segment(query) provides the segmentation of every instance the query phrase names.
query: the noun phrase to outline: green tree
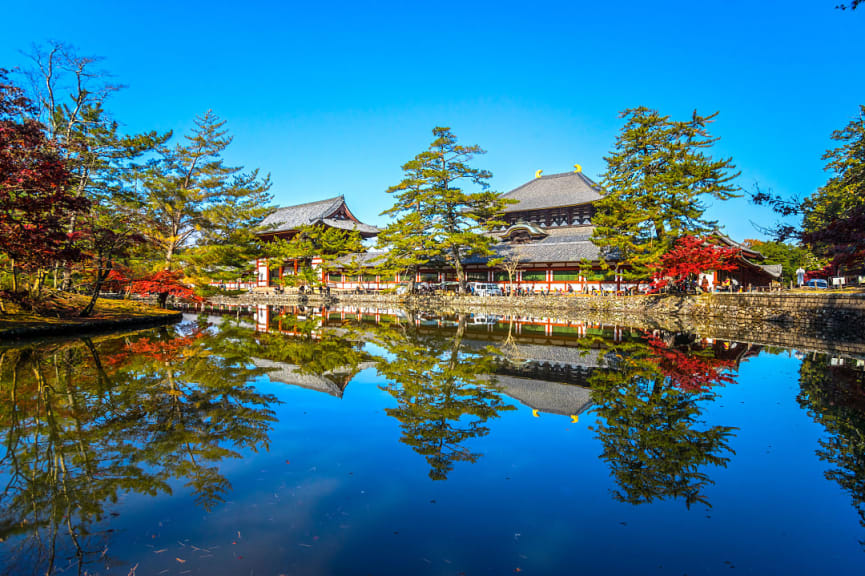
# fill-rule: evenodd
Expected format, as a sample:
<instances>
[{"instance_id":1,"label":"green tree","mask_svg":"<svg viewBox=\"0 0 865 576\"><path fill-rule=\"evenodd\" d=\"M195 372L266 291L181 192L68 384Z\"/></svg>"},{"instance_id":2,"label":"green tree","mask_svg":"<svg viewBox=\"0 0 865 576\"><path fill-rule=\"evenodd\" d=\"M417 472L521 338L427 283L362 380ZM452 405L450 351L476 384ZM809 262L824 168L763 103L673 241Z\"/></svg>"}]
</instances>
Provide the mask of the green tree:
<instances>
[{"instance_id":1,"label":"green tree","mask_svg":"<svg viewBox=\"0 0 865 576\"><path fill-rule=\"evenodd\" d=\"M370 327L375 331L374 342L387 352L388 356L377 358L377 370L390 382L383 388L397 400L397 407L386 409L387 414L399 420L403 435L401 440L426 459L430 466L429 476L433 480L445 480L456 462L476 462L481 454L470 450L464 443L489 434L488 420L498 417L501 412L516 409L505 401L493 378L489 377L493 372L496 353L488 349L476 349L464 346L462 341L466 323L461 316L454 336L443 334L419 335L413 323Z\"/></svg>"},{"instance_id":2,"label":"green tree","mask_svg":"<svg viewBox=\"0 0 865 576\"><path fill-rule=\"evenodd\" d=\"M121 133L119 124L106 109L108 98L122 87L111 83L109 74L97 68L100 58L79 55L73 47L53 41L44 47L36 47L28 54L33 65L25 72L33 86L33 98L38 104L37 116L45 122L50 138L61 152L70 173L69 189L75 196L88 199L90 209L82 214L73 215L66 221L67 231L79 237L79 245L88 257L81 269L85 282L90 281L92 300L81 313L85 316L91 312L102 283L114 267L128 256L130 246L139 239L137 214L128 209L128 201L134 193L134 184L129 177L135 171L136 165L170 138L171 132L160 134L154 131L129 135ZM71 286L73 269L67 264L63 268L61 288L67 289ZM57 284L57 269L55 269L55 288Z\"/></svg>"},{"instance_id":3,"label":"green tree","mask_svg":"<svg viewBox=\"0 0 865 576\"><path fill-rule=\"evenodd\" d=\"M718 139L711 136L708 127L717 115L701 116L695 111L688 121L676 121L644 106L621 112L625 121L611 154L605 158L607 168L601 179L605 196L595 204L597 212L593 218L595 229L592 239L602 250L606 264L628 277L643 278L648 275L648 266L670 249L677 238L687 234L702 235L716 228L716 223L704 218L706 196L722 200L735 196L738 187L731 182L740 174L730 172L736 168L730 159L714 160L707 152Z\"/></svg>"},{"instance_id":4,"label":"green tree","mask_svg":"<svg viewBox=\"0 0 865 576\"><path fill-rule=\"evenodd\" d=\"M818 257L806 246L799 246L788 243L776 241L747 240L746 243L753 249L758 251L765 256L764 264L782 264L782 281L786 283L797 280L795 272L800 266L807 270L814 270L822 268L826 262Z\"/></svg>"},{"instance_id":5,"label":"green tree","mask_svg":"<svg viewBox=\"0 0 865 576\"><path fill-rule=\"evenodd\" d=\"M259 392L249 382L265 372L254 367L229 335L199 323L185 329L169 328L92 340L85 339L0 350L0 474L4 479L4 489L0 495L0 539L4 544L0 563L8 573L28 572L50 574L76 567L75 573L85 573L88 563L106 562L112 530L105 530L112 504L128 492L152 495L171 492L171 479L184 480L204 508L217 504L231 487L219 470L220 461L239 456L239 450L266 447L274 416L271 406L277 398Z\"/></svg>"},{"instance_id":6,"label":"green tree","mask_svg":"<svg viewBox=\"0 0 865 576\"><path fill-rule=\"evenodd\" d=\"M805 200L802 206L804 239L818 255L832 258L836 266L845 265L849 268L862 268L865 257L865 105L860 105L858 116L849 122L845 128L834 131L831 138L840 145L824 153L823 159L827 161L826 168L832 175L826 184Z\"/></svg>"},{"instance_id":7,"label":"green tree","mask_svg":"<svg viewBox=\"0 0 865 576\"><path fill-rule=\"evenodd\" d=\"M849 494L860 519L860 523L865 529L865 373L847 366L831 366L828 356L815 354L803 359L800 369L800 392L796 399L812 418L826 429L829 435L819 440L818 457L831 466L824 473L825 477L836 482ZM865 547L865 538L860 542Z\"/></svg>"},{"instance_id":8,"label":"green tree","mask_svg":"<svg viewBox=\"0 0 865 576\"><path fill-rule=\"evenodd\" d=\"M133 207L141 216L144 235L161 255L163 269L173 269L180 252L189 249L199 257L193 260L202 269L214 270L245 267L248 255L253 253L254 236L251 232L269 211L270 195L268 191L271 185L269 176L261 178L257 169L244 173L242 168L225 166L222 155L233 139L225 128L225 122L209 111L195 119L195 125L183 144L160 148L160 157L139 172L142 185Z\"/></svg>"},{"instance_id":9,"label":"green tree","mask_svg":"<svg viewBox=\"0 0 865 576\"><path fill-rule=\"evenodd\" d=\"M599 421L592 427L603 446L602 459L607 461L619 488L613 495L619 501L638 504L671 498L684 500L687 508L696 503L710 505L704 494L705 488L712 483L707 471L708 466L726 466L731 452L728 442L735 428L720 426L700 426L701 404L716 398L711 386L725 382L712 358L704 353L677 349L655 338L617 344L606 356L608 366L592 373L588 380Z\"/></svg>"},{"instance_id":10,"label":"green tree","mask_svg":"<svg viewBox=\"0 0 865 576\"><path fill-rule=\"evenodd\" d=\"M493 254L491 247L497 241L487 233L493 228L501 224L496 218L507 203L499 194L488 190L488 181L492 175L489 171L470 167L468 163L474 156L485 153L478 145L464 146L457 144L457 137L446 127L435 127L432 132L435 138L426 151L420 153L402 166L405 176L400 183L389 188L387 192L395 196L394 205L381 214L396 217L395 221L385 229L383 242L388 240L391 253L385 257L384 266L394 270L413 271L422 263L436 260L455 269L461 292L465 291L466 281L464 267L465 260L472 256L488 257ZM469 192L461 187L465 183L480 186L481 191Z\"/></svg>"},{"instance_id":11,"label":"green tree","mask_svg":"<svg viewBox=\"0 0 865 576\"><path fill-rule=\"evenodd\" d=\"M350 259L346 262L345 257L359 254L365 251L360 233L356 231L338 229L322 225L308 225L300 227L290 239L278 239L265 244L264 253L270 259L277 262L292 260L298 260L301 266L298 271L298 275L285 277L287 281L293 284L316 285L321 283L322 274L326 274L338 267L342 268L351 267ZM311 260L316 257L322 260L316 269L311 266Z\"/></svg>"}]
</instances>

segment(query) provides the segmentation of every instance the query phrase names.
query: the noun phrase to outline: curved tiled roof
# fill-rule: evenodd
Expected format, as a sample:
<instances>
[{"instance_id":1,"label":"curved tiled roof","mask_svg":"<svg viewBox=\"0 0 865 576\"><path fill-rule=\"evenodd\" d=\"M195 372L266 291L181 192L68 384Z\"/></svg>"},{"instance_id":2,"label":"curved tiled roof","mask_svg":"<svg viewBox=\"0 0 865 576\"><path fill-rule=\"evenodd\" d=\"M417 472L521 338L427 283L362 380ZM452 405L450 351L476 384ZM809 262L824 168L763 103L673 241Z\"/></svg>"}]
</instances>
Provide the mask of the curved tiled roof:
<instances>
[{"instance_id":1,"label":"curved tiled roof","mask_svg":"<svg viewBox=\"0 0 865 576\"><path fill-rule=\"evenodd\" d=\"M357 231L364 235L376 235L382 231L374 226L350 220L343 220L324 218L319 221L331 227L347 230Z\"/></svg>"},{"instance_id":2,"label":"curved tiled roof","mask_svg":"<svg viewBox=\"0 0 865 576\"><path fill-rule=\"evenodd\" d=\"M275 232L292 230L304 225L308 225L332 215L345 201L343 195L336 197L308 203L279 208L262 221L261 226L266 232Z\"/></svg>"},{"instance_id":3,"label":"curved tiled roof","mask_svg":"<svg viewBox=\"0 0 865 576\"><path fill-rule=\"evenodd\" d=\"M581 172L570 172L537 177L502 196L504 198L518 201L505 207L505 213L577 205L596 201L602 197L599 186Z\"/></svg>"},{"instance_id":4,"label":"curved tiled roof","mask_svg":"<svg viewBox=\"0 0 865 576\"><path fill-rule=\"evenodd\" d=\"M563 415L579 415L592 406L591 390L574 385L505 375L495 375L494 384L501 388L504 393L532 409L547 413Z\"/></svg>"},{"instance_id":5,"label":"curved tiled roof","mask_svg":"<svg viewBox=\"0 0 865 576\"><path fill-rule=\"evenodd\" d=\"M376 235L381 231L376 227L349 219L343 219L329 218L345 204L345 197L341 195L336 197L313 202L280 208L265 218L261 224L263 234L295 230L299 227L321 223L331 227L347 230L355 230L366 236Z\"/></svg>"}]
</instances>

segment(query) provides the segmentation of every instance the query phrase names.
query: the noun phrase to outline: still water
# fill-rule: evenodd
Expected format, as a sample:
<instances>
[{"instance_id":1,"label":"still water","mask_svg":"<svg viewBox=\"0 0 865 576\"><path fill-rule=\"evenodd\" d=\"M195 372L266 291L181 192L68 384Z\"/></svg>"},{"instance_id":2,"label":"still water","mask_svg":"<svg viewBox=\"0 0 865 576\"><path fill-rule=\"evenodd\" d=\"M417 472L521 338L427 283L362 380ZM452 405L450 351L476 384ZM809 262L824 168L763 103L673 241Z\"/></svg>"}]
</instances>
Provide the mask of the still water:
<instances>
[{"instance_id":1,"label":"still water","mask_svg":"<svg viewBox=\"0 0 865 576\"><path fill-rule=\"evenodd\" d=\"M865 370L862 359L706 339L694 335L552 319L420 316L397 311L277 310L247 316L188 316L178 325L126 334L39 342L0 350L0 574L355 574L359 575L594 574L862 574L865 567Z\"/></svg>"}]
</instances>

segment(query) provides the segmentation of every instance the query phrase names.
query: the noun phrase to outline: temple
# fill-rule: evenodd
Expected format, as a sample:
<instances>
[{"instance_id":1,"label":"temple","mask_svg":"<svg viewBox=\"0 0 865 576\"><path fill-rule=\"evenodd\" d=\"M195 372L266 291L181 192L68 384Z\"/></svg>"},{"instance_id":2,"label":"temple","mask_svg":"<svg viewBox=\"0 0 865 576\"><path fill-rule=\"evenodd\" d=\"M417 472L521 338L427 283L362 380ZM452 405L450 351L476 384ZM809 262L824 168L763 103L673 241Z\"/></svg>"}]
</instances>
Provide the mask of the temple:
<instances>
[{"instance_id":1,"label":"temple","mask_svg":"<svg viewBox=\"0 0 865 576\"><path fill-rule=\"evenodd\" d=\"M263 220L261 224L262 230L256 234L262 241L272 241L278 239L291 239L303 226L323 226L343 230L356 231L364 238L373 238L381 231L374 226L363 223L352 214L347 205L344 196L340 196L314 202L279 208ZM267 259L261 258L256 261L257 279L257 287L267 288L272 284L271 271ZM277 269L276 280L280 279L287 273L297 274L299 264L298 260L291 260L291 270L287 270L284 262ZM311 264L316 264L314 258Z\"/></svg>"},{"instance_id":2,"label":"temple","mask_svg":"<svg viewBox=\"0 0 865 576\"><path fill-rule=\"evenodd\" d=\"M490 258L471 257L464 263L468 282L498 283L504 288L512 286L528 293L616 291L647 288L650 280L626 281L612 270L601 267L602 255L607 262L616 260L613 254L604 254L591 240L594 230L592 219L596 211L594 203L602 198L601 188L577 167L576 171L543 176L539 171L533 179L503 195L509 202L500 218L505 224L490 232L497 242L493 247L493 258L501 264L489 266ZM350 211L343 196L279 209L262 221L263 230L257 234L262 240L289 239L303 226L317 225L359 232L363 238L373 238L380 232L379 228L360 222ZM336 290L375 290L390 289L410 280L404 275L382 274L375 269L382 252L370 251L344 258L345 268L322 272L321 282ZM781 278L780 265L763 265L764 255L719 233L714 233L712 242L740 250L737 269L730 272L706 271L699 280L706 279L710 287L720 286L729 279L735 287L767 286ZM257 276L256 289L267 289L286 275L296 274L301 264L318 265L322 260L313 257L310 262L300 263L296 260L282 263L276 268L264 258L256 262ZM415 272L414 282L439 286L457 280L454 269L431 263Z\"/></svg>"},{"instance_id":3,"label":"temple","mask_svg":"<svg viewBox=\"0 0 865 576\"><path fill-rule=\"evenodd\" d=\"M593 231L591 219L595 211L593 203L602 197L597 183L578 171L544 176L540 175L502 196L511 201L500 218L507 224L491 233L499 241L494 247L494 258L515 263L516 272L512 282L521 290L531 292L614 290L637 286L627 283L610 271L602 271L600 265L601 250L590 241ZM373 290L391 288L407 279L399 276L383 276L371 273L360 275L330 274L327 279L329 285L336 288ZM474 258L466 261L466 275L469 282L509 284L510 278L503 267L489 267L487 258ZM455 271L431 266L419 269L414 280L421 283L438 284L456 281ZM372 264L377 256L373 253L361 258Z\"/></svg>"}]
</instances>

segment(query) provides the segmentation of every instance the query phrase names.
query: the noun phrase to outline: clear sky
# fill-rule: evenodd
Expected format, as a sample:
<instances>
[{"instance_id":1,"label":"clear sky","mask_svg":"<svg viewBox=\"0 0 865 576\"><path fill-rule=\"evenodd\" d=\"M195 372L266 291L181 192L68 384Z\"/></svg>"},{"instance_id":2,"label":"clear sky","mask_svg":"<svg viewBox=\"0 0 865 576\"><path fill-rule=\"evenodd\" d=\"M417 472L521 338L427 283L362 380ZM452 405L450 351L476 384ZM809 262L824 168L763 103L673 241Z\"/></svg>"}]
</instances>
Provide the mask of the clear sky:
<instances>
[{"instance_id":1,"label":"clear sky","mask_svg":"<svg viewBox=\"0 0 865 576\"><path fill-rule=\"evenodd\" d=\"M235 140L227 156L234 163L272 173L275 203L286 205L344 194L354 214L367 223L384 223L378 214L391 204L385 189L401 179L400 165L428 146L434 125L450 126L463 144L479 144L489 152L473 163L493 172L492 189L506 192L532 178L538 168L549 174L568 171L578 162L596 180L621 124L618 111L644 104L676 118L721 111L712 131L721 138L713 154L732 158L742 173L739 184L750 189L755 183L785 195L806 196L827 180L821 155L831 145L830 132L846 125L865 101L865 7L853 12L833 9L839 0L714 0L583 2L333 2L63 1L4 2L0 16L5 22L0 40L0 68L25 64L20 51L50 39L74 44L80 54L104 56L102 66L128 87L112 98L109 108L130 132L155 129L187 132L195 115L211 109L226 120ZM741 199L713 206L708 213L737 239L760 236L750 222L770 223L775 217Z\"/></svg>"}]
</instances>

